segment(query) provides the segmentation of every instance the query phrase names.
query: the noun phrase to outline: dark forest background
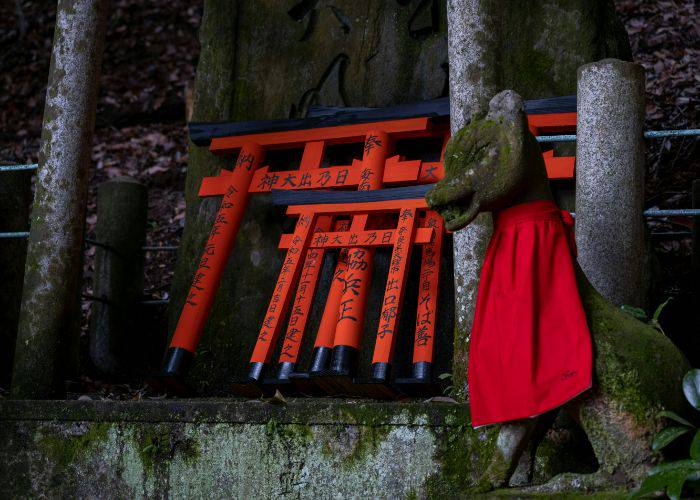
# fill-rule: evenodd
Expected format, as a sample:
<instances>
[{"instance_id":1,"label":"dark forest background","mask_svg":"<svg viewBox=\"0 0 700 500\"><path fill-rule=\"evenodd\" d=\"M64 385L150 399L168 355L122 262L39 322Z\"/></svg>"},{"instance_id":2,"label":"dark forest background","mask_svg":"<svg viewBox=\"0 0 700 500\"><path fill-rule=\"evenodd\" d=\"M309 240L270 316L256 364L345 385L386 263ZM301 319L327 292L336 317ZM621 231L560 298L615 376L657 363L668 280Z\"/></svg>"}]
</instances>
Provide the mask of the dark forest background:
<instances>
[{"instance_id":1,"label":"dark forest background","mask_svg":"<svg viewBox=\"0 0 700 500\"><path fill-rule=\"evenodd\" d=\"M187 165L187 119L199 49L197 35L202 13L202 0L113 0L105 50L93 152L87 224L88 239L92 234L96 218L95 192L99 182L122 175L133 176L149 186L149 220L148 245L177 245L184 222L184 183ZM634 60L645 67L647 99L646 129L699 128L700 28L694 0L626 0L614 2L630 38ZM37 160L47 77L53 34L56 2L7 0L0 2L0 164L33 163ZM691 206L690 183L700 176L697 137L647 142L647 208L687 208ZM692 290L690 267L691 241L689 237L653 238L663 273L659 287L660 297L675 297L661 319L670 328L687 315L677 313L690 306L687 297ZM146 297L167 298L176 254L159 252L146 255ZM689 230L690 219L650 221L650 229L657 232L680 232ZM85 291L89 295L93 247L86 248ZM86 319L89 315L89 302L83 304Z\"/></svg>"}]
</instances>

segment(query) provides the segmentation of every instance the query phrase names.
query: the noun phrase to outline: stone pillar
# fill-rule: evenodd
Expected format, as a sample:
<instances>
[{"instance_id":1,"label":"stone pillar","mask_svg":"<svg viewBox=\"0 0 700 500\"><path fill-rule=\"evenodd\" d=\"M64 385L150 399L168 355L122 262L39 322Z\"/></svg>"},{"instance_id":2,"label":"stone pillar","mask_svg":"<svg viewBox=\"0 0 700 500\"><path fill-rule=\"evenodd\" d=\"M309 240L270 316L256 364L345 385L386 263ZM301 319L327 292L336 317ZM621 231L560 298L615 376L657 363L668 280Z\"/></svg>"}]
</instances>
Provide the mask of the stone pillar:
<instances>
[{"instance_id":1,"label":"stone pillar","mask_svg":"<svg viewBox=\"0 0 700 500\"><path fill-rule=\"evenodd\" d=\"M601 294L616 305L626 304L641 307L645 305L648 277L645 250L645 228L642 214L644 198L644 149L643 128L645 112L644 69L639 65L614 59L606 59L581 66L578 71L577 106L578 110L576 160L576 235L579 263L593 285Z\"/></svg>"},{"instance_id":2,"label":"stone pillar","mask_svg":"<svg viewBox=\"0 0 700 500\"><path fill-rule=\"evenodd\" d=\"M108 10L108 0L59 0L42 129L42 143L28 246L20 316L15 355L11 393L13 397L33 399L48 398L61 393L64 369L75 368L76 359L67 360L68 346L77 345L83 238L85 221L88 180L99 78Z\"/></svg>"},{"instance_id":3,"label":"stone pillar","mask_svg":"<svg viewBox=\"0 0 700 500\"><path fill-rule=\"evenodd\" d=\"M0 240L0 296L0 383L7 387L9 383L19 315L27 244L26 238L5 238ZM11 172L0 172L0 232L23 232L29 230L29 212L32 196L31 183L32 171L13 171Z\"/></svg>"},{"instance_id":4,"label":"stone pillar","mask_svg":"<svg viewBox=\"0 0 700 500\"><path fill-rule=\"evenodd\" d=\"M449 0L447 4L449 78L451 133L455 133L468 123L473 115L487 112L489 99L499 92L497 64L499 47L498 16L497 2L478 0ZM470 225L454 234L455 326L453 365L453 393L461 400L467 400L467 378L468 348L481 268L492 230L491 214L480 214Z\"/></svg>"},{"instance_id":5,"label":"stone pillar","mask_svg":"<svg viewBox=\"0 0 700 500\"><path fill-rule=\"evenodd\" d=\"M138 303L143 293L143 262L144 256L142 248L145 243L148 204L146 186L129 177L121 177L103 183L98 187L96 237L98 244L95 251L93 289L93 294L97 299L92 304L89 345L91 361L101 372L112 375L121 375L128 373L138 359L134 351L144 344L144 339L138 338L142 333L137 322Z\"/></svg>"}]
</instances>

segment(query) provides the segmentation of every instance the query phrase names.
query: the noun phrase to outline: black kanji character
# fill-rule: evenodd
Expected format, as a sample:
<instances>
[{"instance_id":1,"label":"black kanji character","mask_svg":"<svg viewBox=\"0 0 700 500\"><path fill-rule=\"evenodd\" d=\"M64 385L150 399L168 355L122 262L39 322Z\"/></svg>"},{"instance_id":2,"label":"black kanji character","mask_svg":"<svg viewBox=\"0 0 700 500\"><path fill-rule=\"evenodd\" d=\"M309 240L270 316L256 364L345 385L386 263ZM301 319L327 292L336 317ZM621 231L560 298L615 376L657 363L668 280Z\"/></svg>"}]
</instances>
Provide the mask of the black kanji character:
<instances>
[{"instance_id":1,"label":"black kanji character","mask_svg":"<svg viewBox=\"0 0 700 500\"><path fill-rule=\"evenodd\" d=\"M318 182L322 187L326 185L330 181L331 177L330 172L326 171L328 170L323 170L319 175Z\"/></svg>"},{"instance_id":2,"label":"black kanji character","mask_svg":"<svg viewBox=\"0 0 700 500\"><path fill-rule=\"evenodd\" d=\"M298 187L311 187L311 173L306 172L301 175L301 177L300 182Z\"/></svg>"},{"instance_id":3,"label":"black kanji character","mask_svg":"<svg viewBox=\"0 0 700 500\"><path fill-rule=\"evenodd\" d=\"M433 165L431 165L426 168L425 173L423 177L423 179L428 180L437 180L437 176L435 173L436 169L437 171L437 166Z\"/></svg>"},{"instance_id":4,"label":"black kanji character","mask_svg":"<svg viewBox=\"0 0 700 500\"><path fill-rule=\"evenodd\" d=\"M339 316L338 323L344 319L349 319L356 322L357 318L346 314L347 312L352 310L352 307L347 304L351 304L355 300L351 298L341 302L341 310Z\"/></svg>"},{"instance_id":5,"label":"black kanji character","mask_svg":"<svg viewBox=\"0 0 700 500\"><path fill-rule=\"evenodd\" d=\"M279 175L275 174L265 173L259 184L258 188L261 189L267 190L271 189L275 185L276 185L279 179Z\"/></svg>"},{"instance_id":6,"label":"black kanji character","mask_svg":"<svg viewBox=\"0 0 700 500\"><path fill-rule=\"evenodd\" d=\"M252 154L248 153L249 154L240 154L238 158L236 163L236 167L244 167L250 171L254 162L254 158Z\"/></svg>"},{"instance_id":7,"label":"black kanji character","mask_svg":"<svg viewBox=\"0 0 700 500\"><path fill-rule=\"evenodd\" d=\"M367 138L365 142L364 149L365 154L369 154L370 152L375 146L380 147L382 146L382 142L378 138L378 137L372 134L370 134Z\"/></svg>"},{"instance_id":8,"label":"black kanji character","mask_svg":"<svg viewBox=\"0 0 700 500\"><path fill-rule=\"evenodd\" d=\"M321 246L325 245L328 241L329 237L327 233L318 233L315 237L314 241L314 245L317 246Z\"/></svg>"},{"instance_id":9,"label":"black kanji character","mask_svg":"<svg viewBox=\"0 0 700 500\"><path fill-rule=\"evenodd\" d=\"M344 294L349 290L353 295L358 296L361 282L361 278L355 278L352 273L349 273L347 277L339 276L336 278L343 283L343 288L342 293Z\"/></svg>"},{"instance_id":10,"label":"black kanji character","mask_svg":"<svg viewBox=\"0 0 700 500\"><path fill-rule=\"evenodd\" d=\"M343 169L338 171L336 180L336 184L340 184L341 185L345 184L347 178L349 173L349 169Z\"/></svg>"},{"instance_id":11,"label":"black kanji character","mask_svg":"<svg viewBox=\"0 0 700 500\"><path fill-rule=\"evenodd\" d=\"M287 175L283 180L283 184L282 182L281 187L290 186L292 187L296 187L296 175L292 174L287 174Z\"/></svg>"},{"instance_id":12,"label":"black kanji character","mask_svg":"<svg viewBox=\"0 0 700 500\"><path fill-rule=\"evenodd\" d=\"M428 325L423 325L417 330L416 335L415 346L426 346L429 340L433 337L428 334Z\"/></svg>"}]
</instances>

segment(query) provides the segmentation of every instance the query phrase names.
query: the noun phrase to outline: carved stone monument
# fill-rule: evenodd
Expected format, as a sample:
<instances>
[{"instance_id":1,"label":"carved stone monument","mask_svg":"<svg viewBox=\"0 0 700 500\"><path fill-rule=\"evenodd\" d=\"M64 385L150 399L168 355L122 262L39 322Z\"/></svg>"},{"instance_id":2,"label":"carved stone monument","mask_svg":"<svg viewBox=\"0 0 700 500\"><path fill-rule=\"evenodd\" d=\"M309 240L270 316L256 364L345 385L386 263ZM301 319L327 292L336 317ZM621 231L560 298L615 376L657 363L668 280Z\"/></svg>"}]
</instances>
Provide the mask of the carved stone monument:
<instances>
[{"instance_id":1,"label":"carved stone monument","mask_svg":"<svg viewBox=\"0 0 700 500\"><path fill-rule=\"evenodd\" d=\"M565 406L584 430L593 448L600 469L592 475L562 474L537 489L547 491L583 488L599 489L613 485L628 486L640 480L653 462L650 440L659 427L658 412L663 409L684 411L681 381L689 363L668 338L654 328L635 319L609 302L598 293L577 265L577 280L594 346L594 384L592 389ZM531 200L552 199L538 145L527 128L520 96L511 91L503 91L491 100L488 114L477 116L451 139L445 154L445 176L427 196L428 204L441 213L449 229L456 230L469 224L481 210L497 211L512 205L515 200ZM498 442L488 470L481 484L482 490L507 485L531 434L527 429L535 425L533 421L524 421L525 431Z\"/></svg>"}]
</instances>

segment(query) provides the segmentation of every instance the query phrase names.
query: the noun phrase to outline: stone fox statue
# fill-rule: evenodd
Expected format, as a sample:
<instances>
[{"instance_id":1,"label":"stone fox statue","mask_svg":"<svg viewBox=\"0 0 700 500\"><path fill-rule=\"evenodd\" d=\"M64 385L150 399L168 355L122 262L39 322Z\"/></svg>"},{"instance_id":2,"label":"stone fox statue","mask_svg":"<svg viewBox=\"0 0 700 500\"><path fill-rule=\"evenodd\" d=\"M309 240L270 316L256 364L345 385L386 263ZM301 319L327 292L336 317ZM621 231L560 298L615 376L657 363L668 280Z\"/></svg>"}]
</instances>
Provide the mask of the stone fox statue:
<instances>
[{"instance_id":1,"label":"stone fox statue","mask_svg":"<svg viewBox=\"0 0 700 500\"><path fill-rule=\"evenodd\" d=\"M686 412L680 381L688 368L687 360L662 333L630 316L604 299L591 285L570 254L564 256L566 228L553 201L541 152L533 135L529 132L520 95L506 90L491 99L488 115L474 118L450 140L445 153L445 177L425 196L429 205L441 214L449 231L465 227L481 212L494 212L495 230L491 245L498 245L502 256L493 256L490 247L482 272L469 361L472 424L503 422L491 460L478 489L507 486L522 453L530 444L537 418L527 418L563 405L588 436L600 468L593 474L561 474L539 488L543 491L620 486L631 487L641 480L655 459L649 444L662 423L657 415L661 409ZM566 294L565 316L547 310L547 304L530 305L545 297L548 285ZM509 279L520 288L519 295L500 297L500 290L483 291L482 287L499 286ZM533 324L546 321L551 332L562 331L547 338L532 337ZM552 255L517 255L517 249L536 249ZM486 330L505 337L486 342ZM519 221L529 221L527 229L512 230ZM537 221L557 219L557 224L543 225ZM535 238L538 244L526 243Z\"/></svg>"}]
</instances>

